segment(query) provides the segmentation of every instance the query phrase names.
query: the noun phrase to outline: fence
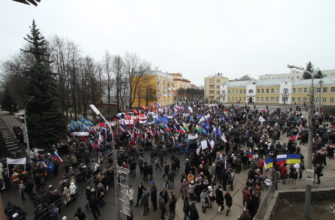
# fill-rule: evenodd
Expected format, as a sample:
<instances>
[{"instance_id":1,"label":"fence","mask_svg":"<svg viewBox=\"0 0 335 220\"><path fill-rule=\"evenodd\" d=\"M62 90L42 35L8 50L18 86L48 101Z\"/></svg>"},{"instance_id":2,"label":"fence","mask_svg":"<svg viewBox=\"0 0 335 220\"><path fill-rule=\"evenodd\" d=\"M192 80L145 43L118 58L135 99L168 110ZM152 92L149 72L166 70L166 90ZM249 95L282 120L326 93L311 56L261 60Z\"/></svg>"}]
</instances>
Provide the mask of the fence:
<instances>
[{"instance_id":1,"label":"fence","mask_svg":"<svg viewBox=\"0 0 335 220\"><path fill-rule=\"evenodd\" d=\"M264 217L266 213L267 209L268 206L273 197L273 195L276 190L276 184L272 184L267 190L264 197L260 203L259 208L254 218L256 220L262 220Z\"/></svg>"},{"instance_id":2,"label":"fence","mask_svg":"<svg viewBox=\"0 0 335 220\"><path fill-rule=\"evenodd\" d=\"M288 190L292 190L305 189L306 185L306 180L307 179L303 178L301 179L293 180L291 179L274 181L272 185L270 186L266 192L264 197L260 203L259 208L254 218L256 220L263 220L265 215L268 210L269 204L270 202L273 198L274 193L277 189L279 191ZM322 177L321 180L320 184L317 184L315 180L313 184L311 189L321 189L335 186L335 177Z\"/></svg>"}]
</instances>

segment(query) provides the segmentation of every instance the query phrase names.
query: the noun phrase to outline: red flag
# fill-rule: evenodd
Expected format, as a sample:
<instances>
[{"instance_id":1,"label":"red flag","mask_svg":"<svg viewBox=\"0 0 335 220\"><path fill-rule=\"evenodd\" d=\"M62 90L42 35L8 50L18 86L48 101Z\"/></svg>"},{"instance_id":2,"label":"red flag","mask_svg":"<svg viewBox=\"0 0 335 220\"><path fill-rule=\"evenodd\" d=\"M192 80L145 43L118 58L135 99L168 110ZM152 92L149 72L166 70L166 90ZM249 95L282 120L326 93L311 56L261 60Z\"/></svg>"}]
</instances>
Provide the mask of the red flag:
<instances>
[{"instance_id":1,"label":"red flag","mask_svg":"<svg viewBox=\"0 0 335 220\"><path fill-rule=\"evenodd\" d=\"M138 111L135 109L133 109L133 112L137 115L138 115Z\"/></svg>"},{"instance_id":2,"label":"red flag","mask_svg":"<svg viewBox=\"0 0 335 220\"><path fill-rule=\"evenodd\" d=\"M98 144L93 142L91 142L91 146L96 150L99 150L100 148Z\"/></svg>"},{"instance_id":3,"label":"red flag","mask_svg":"<svg viewBox=\"0 0 335 220\"><path fill-rule=\"evenodd\" d=\"M100 122L98 123L100 127L103 127L108 128L108 126L104 123Z\"/></svg>"}]
</instances>

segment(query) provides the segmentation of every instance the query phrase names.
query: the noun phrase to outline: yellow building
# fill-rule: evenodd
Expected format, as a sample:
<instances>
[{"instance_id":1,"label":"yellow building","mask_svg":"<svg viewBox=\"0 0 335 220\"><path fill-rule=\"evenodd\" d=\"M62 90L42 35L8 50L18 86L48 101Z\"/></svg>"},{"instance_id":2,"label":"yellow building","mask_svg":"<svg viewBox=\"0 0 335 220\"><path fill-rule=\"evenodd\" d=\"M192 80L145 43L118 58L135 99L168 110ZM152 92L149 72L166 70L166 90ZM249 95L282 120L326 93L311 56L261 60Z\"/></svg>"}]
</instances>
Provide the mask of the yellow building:
<instances>
[{"instance_id":1,"label":"yellow building","mask_svg":"<svg viewBox=\"0 0 335 220\"><path fill-rule=\"evenodd\" d=\"M131 107L136 107L147 106L154 103L158 103L163 106L170 105L174 103L174 86L173 77L166 73L164 73L156 68L155 70L150 71L144 75L140 76L133 76L130 80L134 83L131 83L132 87L132 96L134 97L134 101Z\"/></svg>"},{"instance_id":2,"label":"yellow building","mask_svg":"<svg viewBox=\"0 0 335 220\"><path fill-rule=\"evenodd\" d=\"M209 77L205 77L204 96L208 101L219 101L219 100L221 97L220 89L223 84L229 81L230 80L226 77L222 76L221 72L217 74Z\"/></svg>"},{"instance_id":3,"label":"yellow building","mask_svg":"<svg viewBox=\"0 0 335 220\"><path fill-rule=\"evenodd\" d=\"M274 104L274 105L287 104L303 105L309 102L311 84L313 80L289 79L272 79L270 80L261 80L239 81L233 81L225 83L221 88L221 96L220 101L224 103L252 103L269 105ZM335 105L334 98L335 100L335 77L327 77L322 79L314 79L314 90L315 97L314 101L316 106L322 105L323 106L328 106Z\"/></svg>"}]
</instances>

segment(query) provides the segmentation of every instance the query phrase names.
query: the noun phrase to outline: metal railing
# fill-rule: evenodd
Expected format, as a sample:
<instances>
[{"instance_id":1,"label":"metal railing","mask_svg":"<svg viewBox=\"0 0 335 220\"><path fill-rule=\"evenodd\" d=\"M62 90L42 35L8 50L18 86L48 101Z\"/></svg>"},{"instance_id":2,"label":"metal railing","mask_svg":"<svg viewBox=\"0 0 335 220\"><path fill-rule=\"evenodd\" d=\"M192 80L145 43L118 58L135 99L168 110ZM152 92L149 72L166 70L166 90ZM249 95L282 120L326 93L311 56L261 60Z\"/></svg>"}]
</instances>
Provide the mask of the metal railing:
<instances>
[{"instance_id":1,"label":"metal railing","mask_svg":"<svg viewBox=\"0 0 335 220\"><path fill-rule=\"evenodd\" d=\"M265 194L261 202L260 203L258 210L254 218L256 220L263 220L265 215L268 210L269 205L271 201L273 198L274 193L277 189L278 191L289 190L296 190L305 189L306 187L306 179L304 178L300 178L302 179L298 179L294 180L290 179L274 181L271 186L267 189ZM322 189L330 187L335 187L335 177L321 177L319 185L315 179L312 186L312 189Z\"/></svg>"},{"instance_id":2,"label":"metal railing","mask_svg":"<svg viewBox=\"0 0 335 220\"><path fill-rule=\"evenodd\" d=\"M263 219L267 211L267 208L269 204L273 197L274 193L276 190L276 184L272 184L267 190L265 194L265 195L260 203L258 210L254 218L252 219L259 220L257 219L261 220Z\"/></svg>"}]
</instances>

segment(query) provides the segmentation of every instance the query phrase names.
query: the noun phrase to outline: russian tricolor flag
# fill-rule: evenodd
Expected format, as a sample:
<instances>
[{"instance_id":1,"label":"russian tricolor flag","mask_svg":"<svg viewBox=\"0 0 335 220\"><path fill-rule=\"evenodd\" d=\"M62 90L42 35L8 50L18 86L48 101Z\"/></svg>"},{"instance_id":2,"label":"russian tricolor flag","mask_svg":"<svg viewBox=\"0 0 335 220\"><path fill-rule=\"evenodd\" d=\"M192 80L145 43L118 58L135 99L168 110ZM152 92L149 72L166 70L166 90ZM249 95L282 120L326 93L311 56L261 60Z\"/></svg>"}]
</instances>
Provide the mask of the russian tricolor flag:
<instances>
[{"instance_id":1,"label":"russian tricolor flag","mask_svg":"<svg viewBox=\"0 0 335 220\"><path fill-rule=\"evenodd\" d=\"M253 152L249 151L247 152L247 156L251 159L253 159Z\"/></svg>"},{"instance_id":2,"label":"russian tricolor flag","mask_svg":"<svg viewBox=\"0 0 335 220\"><path fill-rule=\"evenodd\" d=\"M276 163L277 165L281 164L285 164L287 159L287 154L280 154L282 155L277 155L276 159Z\"/></svg>"},{"instance_id":3,"label":"russian tricolor flag","mask_svg":"<svg viewBox=\"0 0 335 220\"><path fill-rule=\"evenodd\" d=\"M61 157L60 157L56 151L52 154L52 158L56 161L60 163L64 162L63 161Z\"/></svg>"}]
</instances>

